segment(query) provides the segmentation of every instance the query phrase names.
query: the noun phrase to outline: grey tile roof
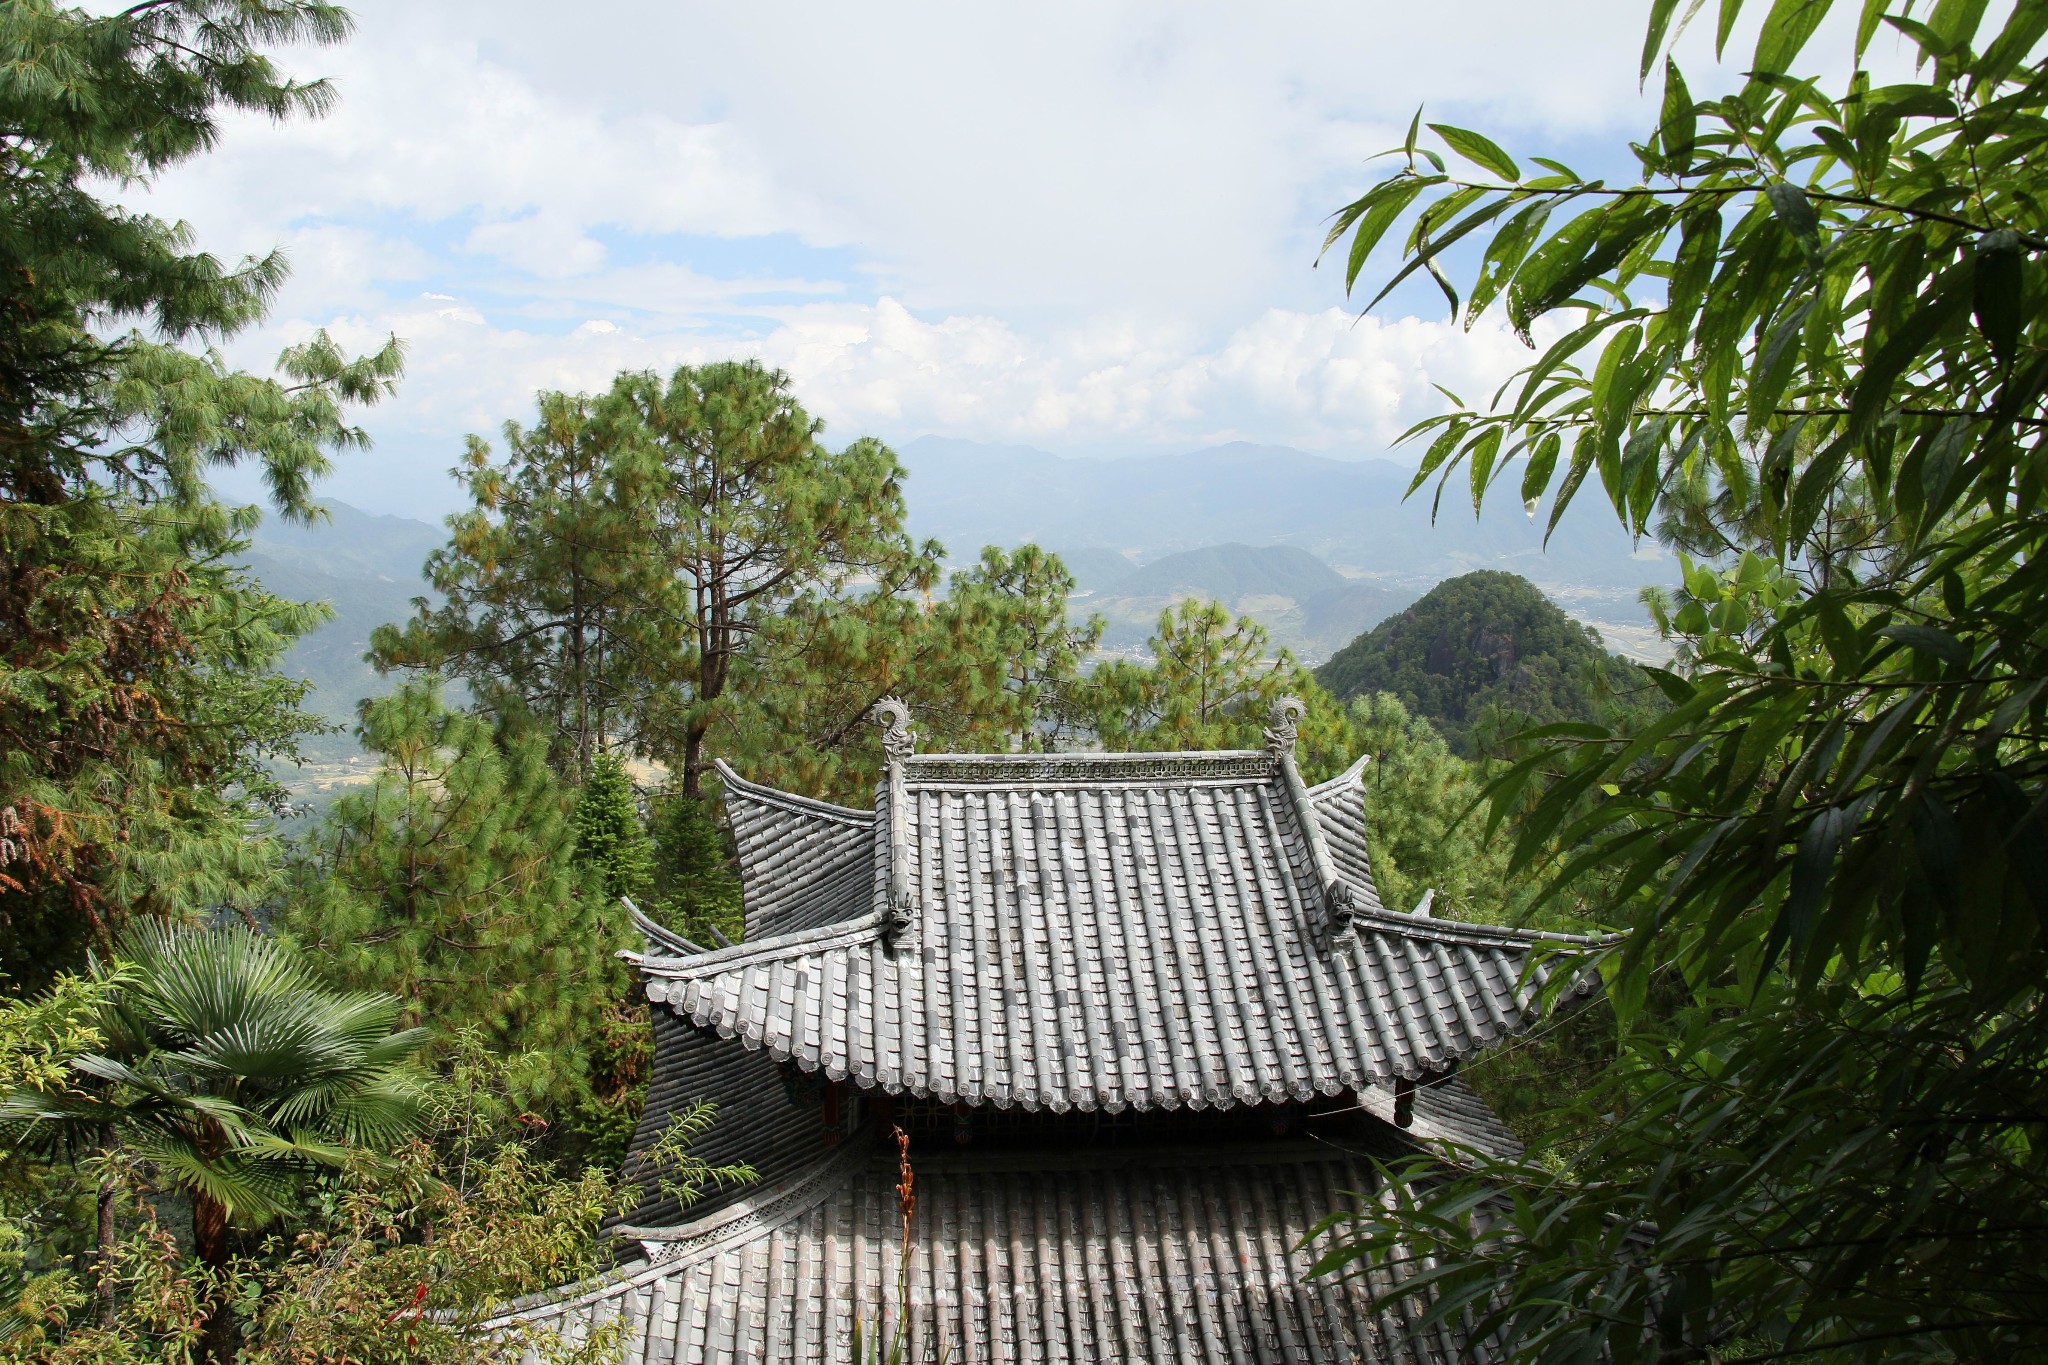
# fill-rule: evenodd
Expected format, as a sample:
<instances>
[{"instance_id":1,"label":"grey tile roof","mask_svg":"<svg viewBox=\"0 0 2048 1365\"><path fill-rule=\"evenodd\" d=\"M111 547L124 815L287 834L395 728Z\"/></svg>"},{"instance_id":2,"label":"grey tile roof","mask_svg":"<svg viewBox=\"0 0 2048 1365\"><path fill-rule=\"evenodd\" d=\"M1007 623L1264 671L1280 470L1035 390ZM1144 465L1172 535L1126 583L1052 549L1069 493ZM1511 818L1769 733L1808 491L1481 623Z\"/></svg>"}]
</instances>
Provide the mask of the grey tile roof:
<instances>
[{"instance_id":1,"label":"grey tile roof","mask_svg":"<svg viewBox=\"0 0 2048 1365\"><path fill-rule=\"evenodd\" d=\"M1307 793L1337 875L1356 891L1370 909L1382 908L1370 867L1363 778L1369 759L1363 757L1337 777L1310 789Z\"/></svg>"},{"instance_id":2,"label":"grey tile roof","mask_svg":"<svg viewBox=\"0 0 2048 1365\"><path fill-rule=\"evenodd\" d=\"M1326 1096L1439 1072L1528 1024L1535 990L1559 964L1538 948L1570 949L1588 939L1419 918L1382 909L1371 881L1359 767L1312 790L1303 787L1284 751L1170 755L914 756L892 763L871 826L870 896L852 916L824 920L796 905L790 887L828 884L824 868L853 869L857 813L786 798L778 824L761 789L736 787L754 854L747 943L707 954L639 956L649 998L715 1033L858 1086L952 1101L1053 1108L1194 1107ZM801 822L837 851L813 859L800 879L764 851L804 847ZM763 877L764 921L816 925L753 938L755 876ZM891 894L908 898L910 932L891 943Z\"/></svg>"},{"instance_id":3,"label":"grey tile roof","mask_svg":"<svg viewBox=\"0 0 2048 1365\"><path fill-rule=\"evenodd\" d=\"M650 1082L624 1173L643 1182L643 1200L617 1221L637 1225L664 1225L681 1220L683 1211L640 1166L644 1153L658 1141L672 1119L699 1100L716 1104L715 1122L690 1150L713 1166L746 1162L760 1174L759 1186L707 1189L690 1209L696 1217L748 1196L751 1189L770 1188L809 1171L833 1151L821 1114L821 1078L793 1076L764 1052L745 1049L658 1009L653 1014L654 1052Z\"/></svg>"},{"instance_id":4,"label":"grey tile roof","mask_svg":"<svg viewBox=\"0 0 2048 1365\"><path fill-rule=\"evenodd\" d=\"M1483 1344L1419 1330L1401 1310L1375 1307L1386 1280L1303 1281L1313 1255L1299 1245L1319 1219L1375 1184L1370 1161L1324 1143L1288 1143L1253 1149L1093 1152L1040 1157L1028 1171L1007 1157L914 1154L918 1202L911 1230L908 1280L910 1361L984 1362L1379 1362L1436 1365L1487 1359ZM597 1322L625 1318L625 1365L750 1361L850 1361L856 1314L870 1338L878 1318L885 1336L896 1331L901 1234L891 1155L865 1142L847 1148L801 1181L666 1232L648 1246L662 1258L632 1263L596 1281L511 1306L485 1330L523 1327L580 1341Z\"/></svg>"},{"instance_id":5,"label":"grey tile roof","mask_svg":"<svg viewBox=\"0 0 2048 1365\"><path fill-rule=\"evenodd\" d=\"M736 839L745 903L744 937L750 940L814 927L869 910L874 889L874 813L829 804L750 783L720 761L726 811Z\"/></svg>"}]
</instances>

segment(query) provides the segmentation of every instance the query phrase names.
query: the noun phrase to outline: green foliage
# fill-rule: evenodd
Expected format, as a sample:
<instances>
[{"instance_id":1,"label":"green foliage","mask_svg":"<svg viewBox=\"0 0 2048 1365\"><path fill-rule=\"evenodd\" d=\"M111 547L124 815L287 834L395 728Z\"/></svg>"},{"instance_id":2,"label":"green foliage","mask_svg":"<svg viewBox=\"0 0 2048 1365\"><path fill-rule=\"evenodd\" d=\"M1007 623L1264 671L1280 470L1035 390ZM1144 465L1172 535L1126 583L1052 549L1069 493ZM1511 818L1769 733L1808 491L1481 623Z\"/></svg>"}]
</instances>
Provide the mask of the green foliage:
<instances>
[{"instance_id":1,"label":"green foliage","mask_svg":"<svg viewBox=\"0 0 2048 1365\"><path fill-rule=\"evenodd\" d=\"M1479 571L1441 582L1417 602L1351 642L1315 671L1318 681L1341 699L1389 691L1436 727L1455 752L1467 757L1497 748L1503 735L1526 725L1605 719L1616 702L1645 689L1640 672L1603 649L1596 632L1570 618L1525 578L1501 571Z\"/></svg>"},{"instance_id":2,"label":"green foliage","mask_svg":"<svg viewBox=\"0 0 2048 1365\"><path fill-rule=\"evenodd\" d=\"M943 690L919 714L942 716L944 729L963 746L978 741L983 747L1049 751L1069 743L1088 720L1081 668L1100 640L1104 626L1098 617L1076 625L1066 605L1076 582L1060 558L1030 543L1009 551L987 545L973 568L953 574L946 600L932 613L934 625L951 647L944 663L908 691L926 701L926 694Z\"/></svg>"},{"instance_id":3,"label":"green foliage","mask_svg":"<svg viewBox=\"0 0 2048 1365\"><path fill-rule=\"evenodd\" d=\"M884 697L897 696L911 707L927 750L990 751L1035 750L1068 741L1094 718L1080 665L1101 634L1099 621L1075 625L1066 614L1073 581L1058 558L1028 544L1010 553L990 546L971 569L954 573L943 596L931 596L937 551L897 559L894 574L845 597L805 594L765 628L757 657L737 682L728 726L718 739L725 752L754 779L857 806L870 804L881 764L879 732L868 720L873 706Z\"/></svg>"},{"instance_id":4,"label":"green foliage","mask_svg":"<svg viewBox=\"0 0 2048 1365\"><path fill-rule=\"evenodd\" d=\"M284 79L261 52L266 46L339 40L348 21L329 4L178 0L102 16L27 0L0 9L0 221L0 587L0 970L42 981L136 914L189 916L222 904L253 907L275 868L274 848L246 837L249 822L283 799L263 760L289 756L312 722L296 709L303 689L269 671L280 650L321 615L269 595L231 566L254 515L216 505L204 490L207 469L255 461L283 515L312 516L309 491L332 450L364 443L343 409L381 397L400 369L397 345L352 361L322 335L283 353L274 379L229 370L216 351L186 352L178 343L228 337L259 319L286 272L276 254L229 267L190 247L188 230L94 197L100 187L141 184L214 143L223 113L317 114L331 98L327 86Z\"/></svg>"},{"instance_id":5,"label":"green foliage","mask_svg":"<svg viewBox=\"0 0 2048 1365\"><path fill-rule=\"evenodd\" d=\"M654 845L642 823L632 780L623 762L613 754L600 754L592 761L584 784L577 794L574 807L575 857L579 864L592 870L599 880L603 896L608 900L645 897L653 878Z\"/></svg>"},{"instance_id":6,"label":"green foliage","mask_svg":"<svg viewBox=\"0 0 2048 1365\"><path fill-rule=\"evenodd\" d=\"M831 605L858 591L857 581L928 583L936 573L937 546L912 546L902 531L901 467L888 447L866 437L835 453L818 440L823 427L798 404L787 375L744 360L681 368L664 378L652 372L622 374L606 401L621 453L650 493L645 502L662 590L664 626L683 650L679 676L687 686L662 690L650 698L648 748L679 773L683 792L696 795L709 762L705 745L735 677L762 658L762 633L799 598Z\"/></svg>"},{"instance_id":7,"label":"green foliage","mask_svg":"<svg viewBox=\"0 0 2048 1365\"><path fill-rule=\"evenodd\" d=\"M686 1208L696 1201L707 1186L715 1188L748 1184L758 1179L758 1171L744 1163L713 1165L689 1149L709 1132L716 1118L716 1104L699 1099L680 1112L673 1114L655 1141L638 1160L637 1167L651 1172L660 1196Z\"/></svg>"},{"instance_id":8,"label":"green foliage","mask_svg":"<svg viewBox=\"0 0 2048 1365\"><path fill-rule=\"evenodd\" d=\"M25 1365L190 1365L201 1357L209 1304L224 1297L239 1302L244 1288L232 1268L223 1276L196 1265L182 1254L175 1237L142 1198L143 1190L123 1187L120 1197L125 1231L107 1248L101 1264L113 1294L110 1320L81 1319L79 1311L90 1301L78 1277L63 1269L49 1269L34 1279L17 1302L20 1330L0 1339L0 1361Z\"/></svg>"},{"instance_id":9,"label":"green foliage","mask_svg":"<svg viewBox=\"0 0 2048 1365\"><path fill-rule=\"evenodd\" d=\"M525 1080L529 1103L564 1101L587 1083L591 1048L627 984L610 953L623 944L622 912L606 902L591 872L578 865L570 798L548 765L546 739L528 732L502 732L480 717L445 707L437 685L426 681L365 704L361 739L381 765L369 787L343 796L298 851L294 895L281 913L279 926L317 956L336 982L397 994L413 1018L476 1028L506 1055L529 1055L537 1063Z\"/></svg>"},{"instance_id":10,"label":"green foliage","mask_svg":"<svg viewBox=\"0 0 2048 1365\"><path fill-rule=\"evenodd\" d=\"M649 688L676 681L682 667L674 625L662 625L659 577L652 557L652 491L619 456L614 431L585 396L543 391L533 427L505 423L506 460L495 464L484 440L471 436L464 463L452 472L465 480L474 506L448 519L449 542L428 556L424 575L444 600L438 608L416 598L413 620L373 632L371 653L379 669L427 670L465 680L480 707L500 719L529 714L549 721L557 766L580 782L608 744L641 738L639 717Z\"/></svg>"},{"instance_id":11,"label":"green foliage","mask_svg":"<svg viewBox=\"0 0 2048 1365\"><path fill-rule=\"evenodd\" d=\"M1302 698L1308 709L1299 726L1298 761L1310 783L1335 775L1351 762L1351 737L1341 708L1285 650L1273 651L1265 629L1249 617L1233 617L1219 603L1187 600L1161 613L1157 631L1149 642L1152 661L1108 660L1088 677L1085 694L1089 724L1103 749L1114 751L1178 751L1261 747L1274 703L1287 694Z\"/></svg>"},{"instance_id":12,"label":"green foliage","mask_svg":"<svg viewBox=\"0 0 2048 1365\"><path fill-rule=\"evenodd\" d=\"M343 1163L350 1147L383 1148L416 1125L422 1078L411 1060L427 1039L423 1030L394 1030L401 1006L390 996L329 991L284 944L239 927L195 931L145 921L133 926L118 943L124 967L103 977L109 989L91 1026L99 1050L73 1055L57 1084L25 1084L0 1098L0 1125L16 1143L49 1150L95 1146L104 1161L117 1144L156 1178L190 1199L196 1252L211 1277L203 1344L215 1360L231 1357L235 1332L233 1304L224 1296L230 1261L229 1226L269 1222L286 1210L292 1190L320 1169Z\"/></svg>"},{"instance_id":13,"label":"green foliage","mask_svg":"<svg viewBox=\"0 0 2048 1365\"><path fill-rule=\"evenodd\" d=\"M708 945L716 942L712 927L735 943L743 936L742 890L732 849L711 798L687 795L672 786L656 794L652 802L655 850L653 917L692 941Z\"/></svg>"},{"instance_id":14,"label":"green foliage","mask_svg":"<svg viewBox=\"0 0 2048 1365\"><path fill-rule=\"evenodd\" d=\"M1511 182L1457 178L1411 132L1403 168L1339 215L1354 278L1394 219L1421 202L1401 273L1441 270L1444 247L1490 228L1466 318L1501 299L1518 329L1566 309L1566 330L1490 408L1433 418L1420 482L1464 468L1475 500L1517 466L1523 499L1552 498L1552 521L1591 473L1632 530L1661 526L1681 548L1715 553L1660 610L1681 641L1684 672L1653 672L1670 709L1634 735L1582 724L1543 729L1493 787L1496 817L1517 811L1517 873L1552 856L1550 887L1603 868L1633 934L1606 965L1624 1054L1574 1110L1584 1139L1553 1165L1499 1166L1445 1184L1409 1170L1327 1265L1350 1270L1409 1245L1437 1260L1414 1284L1433 1321L1465 1314L1512 1359L2022 1359L2044 1353L2043 1099L2048 750L2044 750L2048 347L2042 329L2048 7L1884 4L1863 7L1856 52L1884 28L1917 56L1917 79L1885 87L1860 68L1835 92L1791 73L1828 5L1776 4L1765 18L1745 85L1699 101L1667 61L1664 112L1632 188L1585 181L1552 161L1527 180L1469 137L1445 137L1452 150ZM1656 0L1643 71L1663 52L1677 6ZM1740 1L1721 9L1724 43Z\"/></svg>"},{"instance_id":15,"label":"green foliage","mask_svg":"<svg viewBox=\"0 0 2048 1365\"><path fill-rule=\"evenodd\" d=\"M567 1283L603 1269L599 1224L631 1204L638 1186L597 1166L567 1176L548 1160L519 1095L528 1059L498 1057L474 1029L450 1038L445 1071L421 1092L421 1124L404 1137L341 1151L335 1164L289 1211L294 1226L257 1243L247 1240L222 1268L195 1266L157 1219L134 1165L120 1162L120 1228L105 1254L115 1292L105 1320L84 1318L85 1295L68 1269L50 1270L21 1295L21 1330L0 1344L0 1360L55 1365L190 1365L205 1345L200 1328L212 1300L232 1301L245 1329L237 1358L253 1365L311 1365L350 1360L480 1365L528 1350L552 1365L610 1361L618 1347L615 1329L575 1344L516 1329L488 1334L480 1326L507 1299ZM687 1137L669 1142L680 1169L691 1160ZM743 1170L703 1168L704 1179L745 1178Z\"/></svg>"},{"instance_id":16,"label":"green foliage","mask_svg":"<svg viewBox=\"0 0 2048 1365\"><path fill-rule=\"evenodd\" d=\"M528 1348L549 1365L595 1364L617 1358L617 1327L570 1344L543 1333L486 1334L478 1326L508 1299L569 1283L601 1269L595 1235L602 1220L629 1207L635 1187L597 1166L566 1178L538 1153L520 1119L518 1088L482 1033L467 1029L452 1039L448 1075L431 1093L431 1127L379 1161L358 1161L319 1200L318 1219L295 1238L280 1265L262 1276L262 1309L243 1359L251 1365L319 1365L342 1360L416 1362L420 1365L486 1365Z\"/></svg>"},{"instance_id":17,"label":"green foliage","mask_svg":"<svg viewBox=\"0 0 2048 1365\"><path fill-rule=\"evenodd\" d=\"M1379 693L1354 699L1346 710L1352 751L1372 758L1365 771L1370 849L1382 903L1392 909L1409 910L1428 890L1436 893L1431 912L1440 917L1490 923L1510 922L1514 898L1507 872L1507 841L1488 837L1483 821L1473 813L1483 798L1483 775L1455 754L1428 721L1411 713L1396 695Z\"/></svg>"}]
</instances>

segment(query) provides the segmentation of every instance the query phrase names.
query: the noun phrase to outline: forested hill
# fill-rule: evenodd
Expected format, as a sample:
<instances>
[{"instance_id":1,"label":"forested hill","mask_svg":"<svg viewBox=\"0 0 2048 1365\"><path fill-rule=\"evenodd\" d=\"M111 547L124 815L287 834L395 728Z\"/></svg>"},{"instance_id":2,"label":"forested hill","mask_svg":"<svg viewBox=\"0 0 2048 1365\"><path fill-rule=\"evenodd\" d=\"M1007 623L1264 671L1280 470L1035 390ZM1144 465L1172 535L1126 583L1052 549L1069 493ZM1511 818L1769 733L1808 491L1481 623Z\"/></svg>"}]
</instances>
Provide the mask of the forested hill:
<instances>
[{"instance_id":1,"label":"forested hill","mask_svg":"<svg viewBox=\"0 0 2048 1365\"><path fill-rule=\"evenodd\" d=\"M1642 689L1641 672L1605 649L1597 632L1568 616L1525 577L1489 569L1446 580L1408 607L1346 645L1315 671L1319 682L1340 698L1389 691L1436 725L1454 749L1469 757L1477 750L1475 727L1494 705L1540 723L1599 718L1603 693L1633 696Z\"/></svg>"}]
</instances>

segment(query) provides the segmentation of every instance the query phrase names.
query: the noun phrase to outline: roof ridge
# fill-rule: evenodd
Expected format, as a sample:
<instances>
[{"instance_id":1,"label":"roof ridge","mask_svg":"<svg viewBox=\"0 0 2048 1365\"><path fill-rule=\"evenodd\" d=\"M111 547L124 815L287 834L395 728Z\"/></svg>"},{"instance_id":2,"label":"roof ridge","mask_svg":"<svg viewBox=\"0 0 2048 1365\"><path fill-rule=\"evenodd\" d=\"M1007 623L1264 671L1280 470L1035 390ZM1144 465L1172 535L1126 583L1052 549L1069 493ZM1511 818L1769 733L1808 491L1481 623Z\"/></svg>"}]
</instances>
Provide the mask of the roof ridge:
<instances>
[{"instance_id":1,"label":"roof ridge","mask_svg":"<svg viewBox=\"0 0 2048 1365\"><path fill-rule=\"evenodd\" d=\"M908 756L904 761L911 766L935 762L977 761L991 763L1035 763L1054 764L1066 761L1110 760L1236 759L1267 756L1269 751L1262 749L1204 749L1200 750L1122 751L1104 751L1100 750L997 753L956 753L940 751L924 752Z\"/></svg>"},{"instance_id":2,"label":"roof ridge","mask_svg":"<svg viewBox=\"0 0 2048 1365\"><path fill-rule=\"evenodd\" d=\"M612 1229L618 1236L640 1241L645 1233L663 1234L658 1240L677 1241L700 1236L708 1244L664 1256L633 1261L561 1287L523 1295L498 1304L476 1327L485 1330L543 1317L615 1295L649 1279L662 1278L690 1265L701 1253L714 1253L735 1237L773 1225L782 1215L797 1216L807 1211L870 1161L873 1153L859 1142L850 1142L830 1158L810 1168L783 1187L765 1192L761 1198L728 1206L692 1223L661 1229Z\"/></svg>"},{"instance_id":3,"label":"roof ridge","mask_svg":"<svg viewBox=\"0 0 2048 1365\"><path fill-rule=\"evenodd\" d=\"M844 921L757 940L749 940L727 947L685 957L665 957L622 951L617 956L646 972L650 970L665 979L682 979L702 971L719 972L792 953L814 952L872 939L881 928L887 912L877 910Z\"/></svg>"},{"instance_id":4,"label":"roof ridge","mask_svg":"<svg viewBox=\"0 0 2048 1365\"><path fill-rule=\"evenodd\" d=\"M1368 753L1360 756L1339 774L1307 788L1308 794L1312 802L1320 802L1328 797L1361 786L1363 773L1372 760L1372 755Z\"/></svg>"},{"instance_id":5,"label":"roof ridge","mask_svg":"<svg viewBox=\"0 0 2048 1365\"><path fill-rule=\"evenodd\" d=\"M1416 937L1455 941L1468 941L1473 938L1504 940L1516 944L1551 943L1575 947L1609 947L1627 939L1626 933L1581 934L1426 917L1390 910L1361 907L1354 912L1354 919L1362 928L1368 924Z\"/></svg>"},{"instance_id":6,"label":"roof ridge","mask_svg":"<svg viewBox=\"0 0 2048 1365\"><path fill-rule=\"evenodd\" d=\"M872 826L875 817L871 810L847 807L757 783L741 777L724 759L718 759L714 765L727 788L762 803L801 813L818 816L865 828Z\"/></svg>"},{"instance_id":7,"label":"roof ridge","mask_svg":"<svg viewBox=\"0 0 2048 1365\"><path fill-rule=\"evenodd\" d=\"M620 900L629 911L632 922L650 942L650 950L657 944L672 950L667 956L693 956L711 951L683 936L646 913L628 897L620 896Z\"/></svg>"}]
</instances>

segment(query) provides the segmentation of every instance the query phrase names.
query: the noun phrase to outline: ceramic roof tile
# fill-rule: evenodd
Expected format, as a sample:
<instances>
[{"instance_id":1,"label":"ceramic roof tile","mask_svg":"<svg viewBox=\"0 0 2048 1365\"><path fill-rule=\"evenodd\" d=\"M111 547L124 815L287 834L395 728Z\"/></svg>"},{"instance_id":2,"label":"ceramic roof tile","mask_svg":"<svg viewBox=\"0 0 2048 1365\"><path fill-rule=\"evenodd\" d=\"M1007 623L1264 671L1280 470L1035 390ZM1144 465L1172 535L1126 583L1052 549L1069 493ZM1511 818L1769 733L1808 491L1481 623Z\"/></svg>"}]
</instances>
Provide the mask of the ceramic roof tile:
<instances>
[{"instance_id":1,"label":"ceramic roof tile","mask_svg":"<svg viewBox=\"0 0 2048 1365\"><path fill-rule=\"evenodd\" d=\"M873 814L789 794L748 782L721 761L717 766L723 784L725 807L737 845L745 902L745 938L754 939L808 929L864 913L871 905L875 872Z\"/></svg>"},{"instance_id":2,"label":"ceramic roof tile","mask_svg":"<svg viewBox=\"0 0 2048 1365\"><path fill-rule=\"evenodd\" d=\"M1285 755L1240 751L1193 755L909 756L882 787L904 803L900 835L867 814L787 797L726 777L747 862L748 942L695 956L661 951L640 958L649 997L697 1025L807 1068L893 1093L1049 1109L1195 1108L1339 1093L1437 1073L1530 1021L1540 950L1581 948L1592 941L1391 913L1379 907L1364 843L1362 765L1317 788L1302 788ZM893 942L889 866L900 856L911 929ZM851 878L869 891L864 903L848 897Z\"/></svg>"},{"instance_id":3,"label":"ceramic roof tile","mask_svg":"<svg viewBox=\"0 0 2048 1365\"><path fill-rule=\"evenodd\" d=\"M908 1319L900 1317L901 1238L893 1161L866 1144L852 1144L773 1196L725 1207L646 1244L660 1259L634 1261L597 1280L511 1305L480 1328L584 1339L598 1323L622 1323L625 1365L782 1360L851 1361L855 1318L867 1340L907 1327L909 1358L978 1362L1381 1362L1402 1365L1485 1359L1485 1351L1451 1336L1423 1338L1398 1310L1378 1308L1367 1280L1303 1279L1314 1254L1301 1246L1316 1221L1376 1180L1371 1162L1320 1144L1278 1143L1264 1149L1196 1149L1162 1162L1135 1150L1048 1157L1029 1171L1002 1157L921 1157L907 1276Z\"/></svg>"}]
</instances>

